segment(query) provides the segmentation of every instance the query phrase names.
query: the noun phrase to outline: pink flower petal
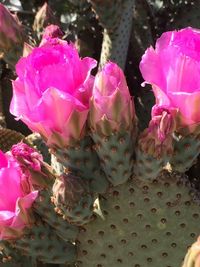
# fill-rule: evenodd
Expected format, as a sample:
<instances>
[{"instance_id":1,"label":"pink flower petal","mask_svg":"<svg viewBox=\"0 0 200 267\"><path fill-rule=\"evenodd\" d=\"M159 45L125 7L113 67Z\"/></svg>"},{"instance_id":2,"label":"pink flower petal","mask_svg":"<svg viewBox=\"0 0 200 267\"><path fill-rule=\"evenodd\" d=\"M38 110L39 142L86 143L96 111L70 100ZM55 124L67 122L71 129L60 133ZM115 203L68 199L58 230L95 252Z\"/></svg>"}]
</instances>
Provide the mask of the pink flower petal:
<instances>
[{"instance_id":1,"label":"pink flower petal","mask_svg":"<svg viewBox=\"0 0 200 267\"><path fill-rule=\"evenodd\" d=\"M181 113L183 117L183 122L182 122L185 126L187 125L194 124L198 122L200 123L200 114L199 110L200 96L200 92L189 93L179 92L172 92L174 93L169 92L169 94L170 100L173 106L178 108Z\"/></svg>"},{"instance_id":2,"label":"pink flower petal","mask_svg":"<svg viewBox=\"0 0 200 267\"><path fill-rule=\"evenodd\" d=\"M152 47L148 49L142 58L140 65L140 69L145 80L153 86L153 91L155 95L157 104L162 105L166 105L179 110L178 123L182 122L182 127L189 126L192 124L200 123L200 117L198 113L200 85L200 30L189 27L181 30L163 33L161 37L157 41L155 51Z\"/></svg>"},{"instance_id":3,"label":"pink flower petal","mask_svg":"<svg viewBox=\"0 0 200 267\"><path fill-rule=\"evenodd\" d=\"M140 70L146 82L157 86L158 87L162 88L164 91L166 88L166 82L164 74L164 72L162 69L161 64L161 60L159 56L154 50L151 46L150 48L148 48L143 56L139 66L140 68Z\"/></svg>"},{"instance_id":4,"label":"pink flower petal","mask_svg":"<svg viewBox=\"0 0 200 267\"><path fill-rule=\"evenodd\" d=\"M57 132L64 140L66 133L66 128L70 129L71 125L64 125L71 122L71 115L74 112L84 112L88 113L89 105L89 101L92 94L93 78L90 71L96 66L96 61L91 58L80 58L77 51L73 45L57 38L49 38L42 46L33 49L29 55L25 58L21 59L17 65L17 73L19 77L13 84L13 97L10 108L11 113L28 125L31 130L38 132L48 141ZM82 123L86 121L85 117L80 114L80 118L76 118ZM77 133L78 139L81 133ZM68 133L66 137L72 134Z\"/></svg>"},{"instance_id":5,"label":"pink flower petal","mask_svg":"<svg viewBox=\"0 0 200 267\"><path fill-rule=\"evenodd\" d=\"M6 167L7 167L8 163L7 159L4 153L0 150L0 169Z\"/></svg>"},{"instance_id":6,"label":"pink flower petal","mask_svg":"<svg viewBox=\"0 0 200 267\"><path fill-rule=\"evenodd\" d=\"M20 180L21 175L22 175L19 169L15 168L2 168L4 169L0 169L0 210L4 210L13 211L15 210L16 199L19 197L23 196L23 193L21 189Z\"/></svg>"}]
</instances>

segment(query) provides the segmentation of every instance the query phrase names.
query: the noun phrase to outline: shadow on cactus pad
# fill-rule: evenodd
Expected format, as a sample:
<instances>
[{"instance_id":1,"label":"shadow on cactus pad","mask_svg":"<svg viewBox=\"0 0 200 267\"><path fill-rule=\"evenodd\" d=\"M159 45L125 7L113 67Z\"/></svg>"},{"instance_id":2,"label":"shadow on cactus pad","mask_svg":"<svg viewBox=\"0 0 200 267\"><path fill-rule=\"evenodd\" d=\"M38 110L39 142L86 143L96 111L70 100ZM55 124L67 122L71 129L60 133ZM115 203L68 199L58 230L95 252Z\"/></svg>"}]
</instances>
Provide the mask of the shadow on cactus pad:
<instances>
[{"instance_id":1,"label":"shadow on cactus pad","mask_svg":"<svg viewBox=\"0 0 200 267\"><path fill-rule=\"evenodd\" d=\"M181 265L188 247L197 237L200 230L199 219L200 214L198 201L194 200L194 194L189 183L186 178L177 174L171 174L164 172L160 177L152 181L140 181L135 178L125 184L109 189L111 190L100 199L102 211L105 221L98 217L93 221L87 225L81 228L78 238L79 253L77 267L91 267L96 266L100 267L119 266L147 267L148 266L161 267L176 267Z\"/></svg>"}]
</instances>

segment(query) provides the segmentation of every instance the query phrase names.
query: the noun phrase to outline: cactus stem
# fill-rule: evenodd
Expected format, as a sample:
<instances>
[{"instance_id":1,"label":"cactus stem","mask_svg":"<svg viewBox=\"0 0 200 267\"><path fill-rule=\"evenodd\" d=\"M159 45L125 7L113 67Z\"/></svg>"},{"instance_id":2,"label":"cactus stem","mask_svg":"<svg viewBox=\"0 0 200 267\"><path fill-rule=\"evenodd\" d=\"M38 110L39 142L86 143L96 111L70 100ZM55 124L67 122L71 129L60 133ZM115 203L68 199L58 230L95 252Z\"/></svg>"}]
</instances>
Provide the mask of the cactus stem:
<instances>
[{"instance_id":1,"label":"cactus stem","mask_svg":"<svg viewBox=\"0 0 200 267\"><path fill-rule=\"evenodd\" d=\"M132 26L132 18L133 14L134 0L125 0L123 4L124 6L122 10L120 11L122 12L121 16L119 20L119 25L113 31L105 28L104 30L103 37L103 41L101 55L100 64L99 66L101 67L109 60L116 62L123 70L125 67L126 60L129 42L130 35Z\"/></svg>"}]
</instances>

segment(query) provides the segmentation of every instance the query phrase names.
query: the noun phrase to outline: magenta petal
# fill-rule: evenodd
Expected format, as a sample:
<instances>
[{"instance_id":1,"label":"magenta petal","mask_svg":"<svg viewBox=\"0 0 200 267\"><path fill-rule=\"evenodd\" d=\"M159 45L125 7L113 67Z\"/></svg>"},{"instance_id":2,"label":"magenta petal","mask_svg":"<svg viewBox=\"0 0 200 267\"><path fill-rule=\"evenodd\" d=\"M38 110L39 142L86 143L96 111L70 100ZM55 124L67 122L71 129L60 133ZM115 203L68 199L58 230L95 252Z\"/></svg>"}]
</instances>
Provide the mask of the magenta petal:
<instances>
[{"instance_id":1,"label":"magenta petal","mask_svg":"<svg viewBox=\"0 0 200 267\"><path fill-rule=\"evenodd\" d=\"M30 223L30 221L28 211L32 206L34 201L35 201L38 196L38 191L32 191L31 193L21 198L18 198L16 202L15 216L13 218L11 224L10 222L10 227L11 227L16 230L18 230L22 229Z\"/></svg>"},{"instance_id":2,"label":"magenta petal","mask_svg":"<svg viewBox=\"0 0 200 267\"><path fill-rule=\"evenodd\" d=\"M0 169L0 210L5 210L14 211L15 207L16 199L19 197L23 195L23 193L21 189L20 181L22 173L16 168L2 168L4 169Z\"/></svg>"},{"instance_id":3,"label":"magenta petal","mask_svg":"<svg viewBox=\"0 0 200 267\"><path fill-rule=\"evenodd\" d=\"M16 72L19 78L23 78L25 76L27 63L27 58L24 57L20 59L16 65Z\"/></svg>"},{"instance_id":4,"label":"magenta petal","mask_svg":"<svg viewBox=\"0 0 200 267\"><path fill-rule=\"evenodd\" d=\"M25 94L24 85L19 79L17 79L14 81L13 82L13 97L11 101L10 108L10 113L14 115L18 117L16 118L20 118L21 116L21 114L26 114L30 113L29 109L27 105Z\"/></svg>"},{"instance_id":5,"label":"magenta petal","mask_svg":"<svg viewBox=\"0 0 200 267\"><path fill-rule=\"evenodd\" d=\"M166 82L164 74L164 72L162 69L161 64L162 64L159 56L151 46L150 48L148 48L143 56L139 66L140 68L140 70L144 79L147 83L153 84L163 89L164 91L166 88Z\"/></svg>"},{"instance_id":6,"label":"magenta petal","mask_svg":"<svg viewBox=\"0 0 200 267\"><path fill-rule=\"evenodd\" d=\"M157 39L156 44L156 51L157 51L161 52L164 49L168 47L173 38L176 33L176 31L167 31L169 32L164 32L161 36L161 37Z\"/></svg>"},{"instance_id":7,"label":"magenta petal","mask_svg":"<svg viewBox=\"0 0 200 267\"><path fill-rule=\"evenodd\" d=\"M94 77L92 76L90 76L83 84L80 88L79 86L79 90L76 91L73 96L79 100L83 105L89 109L89 101L92 95L93 88L94 82Z\"/></svg>"},{"instance_id":8,"label":"magenta petal","mask_svg":"<svg viewBox=\"0 0 200 267\"><path fill-rule=\"evenodd\" d=\"M200 63L182 54L176 54L176 57L171 61L169 70L167 76L167 91L174 92L186 92L190 93L200 90Z\"/></svg>"},{"instance_id":9,"label":"magenta petal","mask_svg":"<svg viewBox=\"0 0 200 267\"><path fill-rule=\"evenodd\" d=\"M4 210L1 210L0 213L0 227L5 226L9 226L12 222L12 221L15 216L15 212L8 211Z\"/></svg>"},{"instance_id":10,"label":"magenta petal","mask_svg":"<svg viewBox=\"0 0 200 267\"><path fill-rule=\"evenodd\" d=\"M71 120L71 114L78 112L84 112L88 113L89 105L89 101L92 94L93 82L93 78L90 71L96 66L96 61L91 58L85 58L81 59L75 46L57 38L50 38L41 46L33 49L27 57L20 60L17 66L17 73L19 77L13 84L13 97L10 108L11 113L28 125L31 130L38 132L44 137L46 141L57 134L64 139L66 135L66 123ZM66 143L66 142L60 139L60 143ZM83 119L79 118L82 124ZM84 123L87 121L84 118ZM68 132L67 136L71 135ZM75 116L73 116L73 123Z\"/></svg>"},{"instance_id":11,"label":"magenta petal","mask_svg":"<svg viewBox=\"0 0 200 267\"><path fill-rule=\"evenodd\" d=\"M49 65L42 69L38 75L37 85L40 91L43 92L50 88L56 88L60 90L61 91L71 93L73 94L76 87L75 87L73 74L69 63L64 63L66 64L58 65ZM61 77L65 77L66 80L61 79Z\"/></svg>"},{"instance_id":12,"label":"magenta petal","mask_svg":"<svg viewBox=\"0 0 200 267\"><path fill-rule=\"evenodd\" d=\"M7 159L4 153L0 150L0 169L6 167L7 167L8 163Z\"/></svg>"},{"instance_id":13,"label":"magenta petal","mask_svg":"<svg viewBox=\"0 0 200 267\"><path fill-rule=\"evenodd\" d=\"M33 191L30 193L21 198L20 199L20 203L21 207L23 207L25 209L29 209L32 205L34 201L35 201L38 196L38 191L36 190L37 191ZM16 213L19 209L19 208L17 205L16 209Z\"/></svg>"},{"instance_id":14,"label":"magenta petal","mask_svg":"<svg viewBox=\"0 0 200 267\"><path fill-rule=\"evenodd\" d=\"M149 48L144 55L140 64L140 69L145 80L152 85L154 94L156 98L156 103L160 105L166 105L173 109L175 109L179 111L176 117L176 122L178 128L200 123L199 109L200 97L199 98L200 92L200 30L189 27L176 31L172 31L164 33L162 35L157 41L155 51L153 48Z\"/></svg>"},{"instance_id":15,"label":"magenta petal","mask_svg":"<svg viewBox=\"0 0 200 267\"><path fill-rule=\"evenodd\" d=\"M188 125L198 123L200 123L200 114L199 110L200 96L200 92L189 93L185 93L181 92L182 93L176 92L172 92L174 93L169 92L169 96L172 104L173 106L178 108L183 117L183 124Z\"/></svg>"},{"instance_id":16,"label":"magenta petal","mask_svg":"<svg viewBox=\"0 0 200 267\"><path fill-rule=\"evenodd\" d=\"M54 88L49 88L49 89L45 91L42 97L40 105L38 107L38 112L40 112L42 121L45 121L45 126L53 130L61 133L65 123L74 109L80 111L87 110L87 108L76 99L74 98L70 95L58 90ZM51 119L49 119L49 114L51 114ZM53 111L52 109L53 106Z\"/></svg>"}]
</instances>

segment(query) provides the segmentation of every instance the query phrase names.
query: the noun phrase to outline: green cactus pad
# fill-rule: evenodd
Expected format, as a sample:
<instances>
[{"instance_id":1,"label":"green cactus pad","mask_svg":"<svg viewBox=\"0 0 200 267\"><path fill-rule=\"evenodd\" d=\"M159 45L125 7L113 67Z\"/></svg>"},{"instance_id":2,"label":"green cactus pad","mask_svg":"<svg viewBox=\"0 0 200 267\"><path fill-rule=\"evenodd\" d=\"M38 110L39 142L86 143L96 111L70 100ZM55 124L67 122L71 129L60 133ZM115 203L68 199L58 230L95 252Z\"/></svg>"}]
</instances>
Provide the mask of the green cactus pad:
<instances>
[{"instance_id":1,"label":"green cactus pad","mask_svg":"<svg viewBox=\"0 0 200 267\"><path fill-rule=\"evenodd\" d=\"M134 143L134 139L131 132L123 133L117 133L117 132L112 135L103 137L95 133L92 133L92 137L95 143L96 150L101 160L101 165L104 170L109 181L114 185L122 184L127 181L130 177L132 173L133 167L133 157Z\"/></svg>"},{"instance_id":2,"label":"green cactus pad","mask_svg":"<svg viewBox=\"0 0 200 267\"><path fill-rule=\"evenodd\" d=\"M25 138L26 139L24 140L29 142L27 143L31 145L41 153L45 162L49 164L51 163L51 156L49 152L49 148L46 145L44 141L40 135L41 134L35 133L33 133L29 135Z\"/></svg>"},{"instance_id":3,"label":"green cactus pad","mask_svg":"<svg viewBox=\"0 0 200 267\"><path fill-rule=\"evenodd\" d=\"M71 223L77 225L83 225L89 222L93 219L94 201L94 196L89 191L89 187L87 183L80 178L70 174L69 174L58 177L60 178L56 179L53 188L53 195L52 200L57 208L57 212L63 215L63 218L67 220Z\"/></svg>"},{"instance_id":4,"label":"green cactus pad","mask_svg":"<svg viewBox=\"0 0 200 267\"><path fill-rule=\"evenodd\" d=\"M113 0L112 2L109 0L100 0L102 1L96 0L88 0L92 5L93 10L96 14L97 18L102 26L102 27L112 31L118 27L119 21L120 20L123 7L123 4L121 0Z\"/></svg>"},{"instance_id":5,"label":"green cactus pad","mask_svg":"<svg viewBox=\"0 0 200 267\"><path fill-rule=\"evenodd\" d=\"M136 154L136 163L134 167L134 171L136 175L139 179L152 179L158 176L167 162L167 158L162 157L162 158L157 159L152 156L147 154L139 149L137 149Z\"/></svg>"},{"instance_id":6,"label":"green cactus pad","mask_svg":"<svg viewBox=\"0 0 200 267\"><path fill-rule=\"evenodd\" d=\"M8 241L4 240L1 240L0 243L0 266L3 267L27 267L27 265L31 267L35 266L31 264L33 260L34 263L35 262L34 260L21 254L20 251L14 248L10 245Z\"/></svg>"},{"instance_id":7,"label":"green cactus pad","mask_svg":"<svg viewBox=\"0 0 200 267\"><path fill-rule=\"evenodd\" d=\"M92 192L99 193L105 193L109 185L104 173L100 168L100 164L99 159L96 153L93 149L93 145L94 145L92 140L89 136L85 136L83 139L74 146L69 147L66 149L59 149L52 151L55 155L60 163L62 163L68 170L73 172L73 174L85 179L90 182L90 188Z\"/></svg>"},{"instance_id":8,"label":"green cactus pad","mask_svg":"<svg viewBox=\"0 0 200 267\"><path fill-rule=\"evenodd\" d=\"M98 15L100 23L104 24L104 28L102 48L100 62L100 67L110 60L117 63L124 70L126 61L129 42L132 25L133 11L134 4L135 0L129 0L117 1L116 0L114 4L113 1L103 1L110 4L104 5L102 3L102 1L91 0L92 3L96 2L93 7ZM110 13L114 11L115 9L115 16L109 16ZM105 20L108 16L110 20Z\"/></svg>"},{"instance_id":9,"label":"green cactus pad","mask_svg":"<svg viewBox=\"0 0 200 267\"><path fill-rule=\"evenodd\" d=\"M14 240L10 241L11 245L16 248L20 250L24 255L35 257L39 261L46 263L59 264L70 263L75 262L77 254L75 245L69 242L64 242L61 238L57 236L51 227L43 222L38 218L37 222L31 227L33 228L28 228L24 231L24 235L19 239Z\"/></svg>"},{"instance_id":10,"label":"green cactus pad","mask_svg":"<svg viewBox=\"0 0 200 267\"><path fill-rule=\"evenodd\" d=\"M140 181L134 178L123 185L111 188L109 192L100 201L101 207L105 220L98 217L89 224L81 228L77 241L79 254L76 267L109 267L113 266L118 267L147 267L151 266L156 267L177 267L181 265L188 247L197 237L200 231L200 226L199 222L200 214L200 207L198 203L194 201L190 185L178 174L174 175L164 172L162 176L152 181Z\"/></svg>"},{"instance_id":11,"label":"green cactus pad","mask_svg":"<svg viewBox=\"0 0 200 267\"><path fill-rule=\"evenodd\" d=\"M22 134L16 131L5 128L0 128L0 149L5 152L11 149L12 146L17 143L21 141L24 137Z\"/></svg>"},{"instance_id":12,"label":"green cactus pad","mask_svg":"<svg viewBox=\"0 0 200 267\"><path fill-rule=\"evenodd\" d=\"M78 232L78 227L75 226L70 224L65 220L61 217L63 216L57 214L54 209L55 207L52 202L51 204L50 198L50 194L51 193L46 190L41 190L39 193L39 197L36 201L35 200L34 207L37 213L41 216L43 220L47 223L55 230L57 235L61 238L66 241L72 241L74 242L77 236Z\"/></svg>"},{"instance_id":13,"label":"green cactus pad","mask_svg":"<svg viewBox=\"0 0 200 267\"><path fill-rule=\"evenodd\" d=\"M191 136L182 137L179 139L174 140L174 154L170 162L174 170L184 173L186 171L194 164L200 152L200 142L199 138L195 138L194 136L190 135Z\"/></svg>"}]
</instances>

